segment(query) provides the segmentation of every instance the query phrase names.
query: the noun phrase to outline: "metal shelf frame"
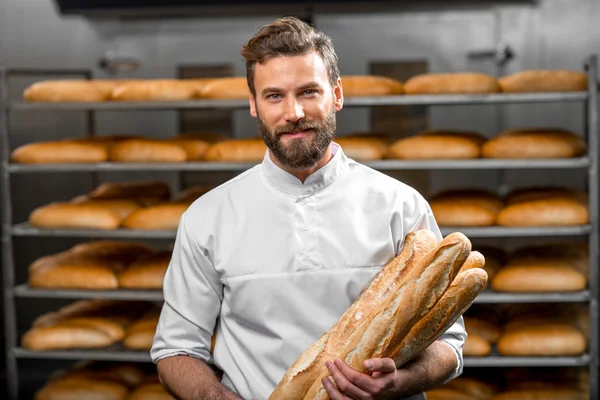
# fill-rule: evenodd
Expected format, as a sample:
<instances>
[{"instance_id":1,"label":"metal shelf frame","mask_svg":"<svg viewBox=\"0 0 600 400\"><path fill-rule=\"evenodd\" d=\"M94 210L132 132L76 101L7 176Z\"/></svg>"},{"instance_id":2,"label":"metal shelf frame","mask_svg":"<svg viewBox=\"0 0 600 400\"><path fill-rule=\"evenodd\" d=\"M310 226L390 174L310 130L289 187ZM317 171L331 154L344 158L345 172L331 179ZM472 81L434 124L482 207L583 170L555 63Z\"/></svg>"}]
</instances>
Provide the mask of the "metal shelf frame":
<instances>
[{"instance_id":1,"label":"metal shelf frame","mask_svg":"<svg viewBox=\"0 0 600 400\"><path fill-rule=\"evenodd\" d=\"M367 166L382 171L415 170L466 170L529 169L584 169L590 167L590 161L586 156L581 158L559 159L513 160L483 159L426 161L404 160L382 160L361 162ZM113 171L189 171L202 172L229 171L240 172L256 166L258 163L201 162L171 163L126 163L104 162L89 164L43 164L38 165L16 164L9 164L8 171L13 174L38 173L108 172Z\"/></svg>"},{"instance_id":2,"label":"metal shelf frame","mask_svg":"<svg viewBox=\"0 0 600 400\"><path fill-rule=\"evenodd\" d=\"M126 300L162 301L162 292L158 290L117 290L113 291L45 290L32 288L25 284L16 285L13 237L50 237L174 239L176 231L145 231L120 229L111 231L63 229L40 229L13 221L11 183L11 174L62 172L145 171L242 171L257 164L249 163L120 164L116 163L53 165L26 165L10 163L9 118L11 112L58 111L80 111L88 113L90 127L94 125L94 113L104 111L121 111L201 109L248 109L248 100L209 100L203 99L179 102L40 103L8 102L8 76L82 75L91 80L90 71L62 70L20 70L0 68L0 194L2 218L2 264L7 381L10 400L16 400L19 392L18 359L75 359L150 362L150 353L129 351L118 347L108 349L36 352L19 347L15 298L100 298ZM584 236L588 237L590 253L589 290L570 293L502 293L486 291L476 299L476 303L537 303L582 302L590 304L590 340L588 353L578 357L504 357L494 354L487 357L465 357L465 367L497 367L588 366L590 374L590 399L599 398L599 343L600 337L598 299L599 283L598 258L599 230L598 123L597 55L592 55L585 60L585 69L588 76L588 91L561 93L501 93L478 95L447 95L359 97L345 99L345 107L360 107L407 105L483 105L521 103L583 102L585 106L585 137L588 143L588 154L582 158L554 160L497 160L485 159L446 161L383 160L364 163L377 170L433 170L580 169L587 172L590 220L589 225L558 227L468 227L442 227L442 234L459 231L472 238Z\"/></svg>"},{"instance_id":3,"label":"metal shelf frame","mask_svg":"<svg viewBox=\"0 0 600 400\"><path fill-rule=\"evenodd\" d=\"M127 301L144 301L163 302L163 291L159 289L151 290L133 290L129 289L101 290L59 289L33 288L26 283L16 286L13 290L14 296L22 298L49 298L72 299L101 299ZM484 304L531 303L583 303L589 301L590 295L588 290L573 292L531 293L505 293L486 290L479 295L474 301L474 303Z\"/></svg>"}]
</instances>

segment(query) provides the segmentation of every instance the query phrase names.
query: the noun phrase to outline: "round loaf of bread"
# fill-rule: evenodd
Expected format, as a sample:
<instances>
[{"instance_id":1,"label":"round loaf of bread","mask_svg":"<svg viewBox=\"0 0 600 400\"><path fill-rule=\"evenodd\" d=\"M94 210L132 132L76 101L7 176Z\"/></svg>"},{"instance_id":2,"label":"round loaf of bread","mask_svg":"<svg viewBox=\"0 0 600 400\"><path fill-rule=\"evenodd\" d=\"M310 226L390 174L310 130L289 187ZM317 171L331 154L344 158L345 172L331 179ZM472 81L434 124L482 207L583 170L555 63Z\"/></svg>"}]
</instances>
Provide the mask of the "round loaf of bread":
<instances>
[{"instance_id":1,"label":"round loaf of bread","mask_svg":"<svg viewBox=\"0 0 600 400\"><path fill-rule=\"evenodd\" d=\"M109 156L110 160L116 162L148 163L157 162L168 163L175 162L185 162L187 159L187 153L183 147L174 142L161 141L143 140L131 140L123 141L112 146Z\"/></svg>"},{"instance_id":2,"label":"round loaf of bread","mask_svg":"<svg viewBox=\"0 0 600 400\"><path fill-rule=\"evenodd\" d=\"M153 79L151 80L143 80L130 82L119 86L113 90L110 99L114 101L183 101L193 99L197 87L193 84L188 84L185 80L165 79Z\"/></svg>"},{"instance_id":3,"label":"round loaf of bread","mask_svg":"<svg viewBox=\"0 0 600 400\"><path fill-rule=\"evenodd\" d=\"M171 251L163 251L149 256L141 257L117 275L119 287L123 288L144 289L161 289L163 286L164 277L170 261L172 253Z\"/></svg>"},{"instance_id":4,"label":"round loaf of bread","mask_svg":"<svg viewBox=\"0 0 600 400\"><path fill-rule=\"evenodd\" d=\"M49 102L53 103L66 102L101 102L109 100L111 92L117 87L126 81L100 80L47 80L34 83L26 88L23 94L24 100L30 102Z\"/></svg>"},{"instance_id":5,"label":"round loaf of bread","mask_svg":"<svg viewBox=\"0 0 600 400\"><path fill-rule=\"evenodd\" d=\"M518 262L513 262L508 264L498 272L492 281L491 286L493 290L504 292L563 292L584 290L587 286L587 281L586 276L571 265L563 260L538 260L540 261Z\"/></svg>"},{"instance_id":6,"label":"round loaf of bread","mask_svg":"<svg viewBox=\"0 0 600 400\"><path fill-rule=\"evenodd\" d=\"M246 78L247 77L232 77L216 78L207 83L202 89L199 98L220 99L248 99L250 94Z\"/></svg>"},{"instance_id":7,"label":"round loaf of bread","mask_svg":"<svg viewBox=\"0 0 600 400\"><path fill-rule=\"evenodd\" d=\"M427 400L481 400L476 397L470 395L461 391L456 389L452 389L441 387L426 391L426 396Z\"/></svg>"},{"instance_id":8,"label":"round loaf of bread","mask_svg":"<svg viewBox=\"0 0 600 400\"><path fill-rule=\"evenodd\" d=\"M134 390L131 394L128 400L173 400L173 397L170 396L159 382L151 383L144 384Z\"/></svg>"},{"instance_id":9,"label":"round loaf of bread","mask_svg":"<svg viewBox=\"0 0 600 400\"><path fill-rule=\"evenodd\" d=\"M421 74L413 77L404 83L404 93L408 95L427 94L470 94L493 93L500 91L500 87L494 77L483 73L465 72L460 72L456 73L433 73Z\"/></svg>"},{"instance_id":10,"label":"round loaf of bread","mask_svg":"<svg viewBox=\"0 0 600 400\"><path fill-rule=\"evenodd\" d=\"M375 96L398 95L403 93L403 84L399 81L388 77L373 75L347 75L341 77L343 93L345 97Z\"/></svg>"},{"instance_id":11,"label":"round loaf of bread","mask_svg":"<svg viewBox=\"0 0 600 400\"><path fill-rule=\"evenodd\" d=\"M265 156L267 149L267 147L261 138L249 138L247 139L238 139L222 141L211 145L207 151L205 157L205 161L224 162L261 162Z\"/></svg>"},{"instance_id":12,"label":"round loaf of bread","mask_svg":"<svg viewBox=\"0 0 600 400\"><path fill-rule=\"evenodd\" d=\"M563 388L556 388L548 390L511 390L500 393L493 397L492 400L588 400L590 396L583 392L575 389Z\"/></svg>"},{"instance_id":13,"label":"round loaf of bread","mask_svg":"<svg viewBox=\"0 0 600 400\"><path fill-rule=\"evenodd\" d=\"M520 324L513 328L505 330L498 341L497 345L497 349L500 354L506 356L571 356L580 355L586 350L587 346L586 339L580 330L569 324L553 323L533 323L529 325Z\"/></svg>"},{"instance_id":14,"label":"round loaf of bread","mask_svg":"<svg viewBox=\"0 0 600 400\"><path fill-rule=\"evenodd\" d=\"M509 195L507 198L507 206L498 213L497 220L498 225L505 226L555 226L578 225L587 224L589 221L589 213L587 204L582 200L585 196L578 193L561 193L541 190L538 194L534 191L528 192L523 192L516 195Z\"/></svg>"},{"instance_id":15,"label":"round loaf of bread","mask_svg":"<svg viewBox=\"0 0 600 400\"><path fill-rule=\"evenodd\" d=\"M176 230L182 215L190 205L183 203L178 203L172 202L139 209L134 212L122 221L122 228L132 229L151 230Z\"/></svg>"},{"instance_id":16,"label":"round loaf of bread","mask_svg":"<svg viewBox=\"0 0 600 400\"><path fill-rule=\"evenodd\" d=\"M436 221L441 226L489 226L494 225L498 212L502 209L503 203L498 197L491 193L479 190L459 190L443 192L431 198L429 202Z\"/></svg>"},{"instance_id":17,"label":"round loaf of bread","mask_svg":"<svg viewBox=\"0 0 600 400\"><path fill-rule=\"evenodd\" d=\"M11 161L15 163L26 164L45 164L68 163L94 163L108 161L108 151L106 146L100 143L88 143L72 141L57 141L55 142L39 142L27 144L16 148L11 154Z\"/></svg>"},{"instance_id":18,"label":"round loaf of bread","mask_svg":"<svg viewBox=\"0 0 600 400\"><path fill-rule=\"evenodd\" d=\"M511 129L500 133L497 137L491 139L484 144L482 150L483 157L488 158L499 158L503 159L514 158L567 158L580 156L584 154L586 150L586 143L577 135L568 131L556 129L525 129L519 130Z\"/></svg>"},{"instance_id":19,"label":"round loaf of bread","mask_svg":"<svg viewBox=\"0 0 600 400\"><path fill-rule=\"evenodd\" d=\"M473 357L479 357L489 355L491 352L491 344L486 340L480 336L469 332L464 346L463 353L464 356Z\"/></svg>"},{"instance_id":20,"label":"round loaf of bread","mask_svg":"<svg viewBox=\"0 0 600 400\"><path fill-rule=\"evenodd\" d=\"M443 130L430 130L419 133L415 136L398 140L389 146L387 157L394 159L471 159L480 157L481 153L481 146L485 141L485 137L476 132L466 132Z\"/></svg>"},{"instance_id":21,"label":"round loaf of bread","mask_svg":"<svg viewBox=\"0 0 600 400\"><path fill-rule=\"evenodd\" d=\"M104 380L89 378L82 378L66 377L66 378L53 381L46 385L36 393L34 400L127 400L129 395L129 389L124 385L120 383L108 380Z\"/></svg>"},{"instance_id":22,"label":"round loaf of bread","mask_svg":"<svg viewBox=\"0 0 600 400\"><path fill-rule=\"evenodd\" d=\"M360 135L351 135L343 137L339 137L334 140L336 143L340 145L345 155L350 158L359 161L369 161L378 160L384 158L388 150L389 142L387 138L376 135L371 136L367 134L362 134Z\"/></svg>"},{"instance_id":23,"label":"round loaf of bread","mask_svg":"<svg viewBox=\"0 0 600 400\"><path fill-rule=\"evenodd\" d=\"M502 92L558 92L581 91L586 91L588 86L587 77L585 73L577 71L561 70L525 70L509 75L501 77L498 80Z\"/></svg>"},{"instance_id":24,"label":"round loaf of bread","mask_svg":"<svg viewBox=\"0 0 600 400\"><path fill-rule=\"evenodd\" d=\"M35 209L29 216L29 223L33 226L41 228L72 228L109 230L118 228L122 220L128 215L139 208L136 202L125 200L116 200L112 201L100 201L76 203L62 202L52 203Z\"/></svg>"}]
</instances>

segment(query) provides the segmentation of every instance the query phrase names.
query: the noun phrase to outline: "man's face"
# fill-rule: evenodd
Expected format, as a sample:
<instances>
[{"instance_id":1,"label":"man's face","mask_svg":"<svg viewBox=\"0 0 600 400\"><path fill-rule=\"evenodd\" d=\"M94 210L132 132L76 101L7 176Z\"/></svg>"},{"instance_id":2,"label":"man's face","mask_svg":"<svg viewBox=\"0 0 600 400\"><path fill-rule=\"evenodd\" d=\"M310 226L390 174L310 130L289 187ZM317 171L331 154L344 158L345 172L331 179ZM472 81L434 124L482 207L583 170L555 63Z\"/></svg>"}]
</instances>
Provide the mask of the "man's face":
<instances>
[{"instance_id":1,"label":"man's face","mask_svg":"<svg viewBox=\"0 0 600 400\"><path fill-rule=\"evenodd\" d=\"M314 52L302 56L273 58L264 64L256 64L254 80L256 98L251 97L251 114L258 119L259 133L274 156L285 168L298 171L312 167L322 158L335 135L336 126L335 113L341 109L343 101L339 80L334 89L330 85L325 65L318 53Z\"/></svg>"}]
</instances>

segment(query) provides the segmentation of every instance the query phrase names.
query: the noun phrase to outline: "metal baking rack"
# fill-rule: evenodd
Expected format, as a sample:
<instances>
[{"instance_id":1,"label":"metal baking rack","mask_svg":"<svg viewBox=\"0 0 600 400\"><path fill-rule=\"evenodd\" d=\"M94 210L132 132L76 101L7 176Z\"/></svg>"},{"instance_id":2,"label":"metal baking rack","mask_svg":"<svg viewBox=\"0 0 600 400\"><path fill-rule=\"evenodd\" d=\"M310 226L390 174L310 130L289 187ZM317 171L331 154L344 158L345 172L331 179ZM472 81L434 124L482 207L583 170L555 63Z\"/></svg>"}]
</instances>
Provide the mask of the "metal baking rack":
<instances>
[{"instance_id":1,"label":"metal baking rack","mask_svg":"<svg viewBox=\"0 0 600 400\"><path fill-rule=\"evenodd\" d=\"M135 352L116 347L98 350L32 351L19 347L20 339L17 331L15 298L58 298L65 299L98 298L128 300L162 301L161 290L120 290L110 291L54 290L32 288L26 283L16 284L14 276L15 265L13 243L13 237L51 237L172 239L176 236L174 231L107 230L39 229L21 221L12 221L11 174L62 172L143 171L241 171L252 167L256 163L216 163L202 162L171 164L136 164L114 163L53 165L23 165L10 163L9 130L9 117L11 112L56 111L85 111L92 117L88 119L92 125L94 112L111 111L200 109L241 109L249 107L247 100L196 100L180 102L114 102L92 103L40 103L8 102L8 78L15 75L65 75L80 74L90 80L91 74L86 71L66 71L20 70L0 68L0 140L2 207L3 226L2 233L3 279L5 322L5 341L9 400L17 399L19 391L18 359L47 359L100 360L150 362L149 352ZM599 398L599 330L598 291L599 280L598 261L599 230L598 155L598 130L597 55L587 57L584 67L588 75L588 90L581 92L551 93L502 93L479 95L448 95L360 97L345 99L345 107L358 107L407 105L467 105L529 103L581 102L585 104L585 137L588 143L588 154L580 158L540 160L492 160L484 159L445 161L382 160L364 163L378 170L458 170L491 169L496 170L519 169L580 169L587 172L590 220L589 225L556 227L528 227L442 228L442 234L459 231L472 238L586 236L590 246L590 273L588 290L564 293L500 293L487 290L476 299L476 303L550 303L573 302L588 303L590 312L590 328L588 353L573 357L503 357L496 353L485 357L465 357L465 367L503 367L588 366L590 374L590 399Z\"/></svg>"}]
</instances>

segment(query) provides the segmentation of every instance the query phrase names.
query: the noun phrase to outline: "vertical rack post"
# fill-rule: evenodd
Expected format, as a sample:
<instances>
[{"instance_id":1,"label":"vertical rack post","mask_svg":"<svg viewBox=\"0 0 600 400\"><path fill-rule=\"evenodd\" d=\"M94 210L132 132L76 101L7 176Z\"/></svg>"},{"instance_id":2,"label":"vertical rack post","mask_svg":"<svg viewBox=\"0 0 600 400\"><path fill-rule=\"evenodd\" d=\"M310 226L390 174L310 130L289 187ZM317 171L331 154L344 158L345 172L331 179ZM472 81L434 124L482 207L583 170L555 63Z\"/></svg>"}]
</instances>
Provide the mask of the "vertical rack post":
<instances>
[{"instance_id":1,"label":"vertical rack post","mask_svg":"<svg viewBox=\"0 0 600 400\"><path fill-rule=\"evenodd\" d=\"M590 342L589 346L590 358L589 372L590 376L590 399L599 399L599 372L598 365L600 332L599 328L598 299L599 273L598 269L599 221L599 205L598 158L599 154L598 125L598 98L597 55L591 55L586 66L588 77L587 125L588 147L588 154L590 162L588 177L589 210L591 229L589 240L590 271L589 282L590 300L589 304L590 322Z\"/></svg>"},{"instance_id":2,"label":"vertical rack post","mask_svg":"<svg viewBox=\"0 0 600 400\"><path fill-rule=\"evenodd\" d=\"M6 69L0 67L0 159L2 206L2 263L4 319L5 350L8 399L17 400L19 391L18 378L18 368L14 349L17 344L17 331L16 308L13 292L15 273L11 226L12 228L12 206L11 187L9 167L9 157L10 151L9 142L8 74Z\"/></svg>"}]
</instances>

